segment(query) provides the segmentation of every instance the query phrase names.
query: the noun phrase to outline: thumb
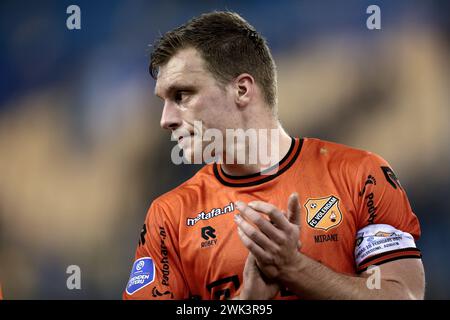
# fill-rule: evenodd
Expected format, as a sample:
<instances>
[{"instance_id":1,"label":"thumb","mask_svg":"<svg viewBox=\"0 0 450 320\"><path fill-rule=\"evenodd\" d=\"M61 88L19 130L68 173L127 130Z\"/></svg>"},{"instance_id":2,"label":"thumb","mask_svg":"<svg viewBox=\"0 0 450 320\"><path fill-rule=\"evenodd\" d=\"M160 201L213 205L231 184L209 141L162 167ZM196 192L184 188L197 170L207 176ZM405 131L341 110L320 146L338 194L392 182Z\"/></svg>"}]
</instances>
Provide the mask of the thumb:
<instances>
[{"instance_id":1,"label":"thumb","mask_svg":"<svg viewBox=\"0 0 450 320\"><path fill-rule=\"evenodd\" d=\"M256 269L257 267L256 259L252 253L250 252L248 255L245 265L245 268L249 270L252 269Z\"/></svg>"},{"instance_id":2,"label":"thumb","mask_svg":"<svg viewBox=\"0 0 450 320\"><path fill-rule=\"evenodd\" d=\"M300 226L300 209L299 198L298 193L294 192L296 193L291 194L288 200L288 210L287 215L289 222L290 222L299 226Z\"/></svg>"}]
</instances>

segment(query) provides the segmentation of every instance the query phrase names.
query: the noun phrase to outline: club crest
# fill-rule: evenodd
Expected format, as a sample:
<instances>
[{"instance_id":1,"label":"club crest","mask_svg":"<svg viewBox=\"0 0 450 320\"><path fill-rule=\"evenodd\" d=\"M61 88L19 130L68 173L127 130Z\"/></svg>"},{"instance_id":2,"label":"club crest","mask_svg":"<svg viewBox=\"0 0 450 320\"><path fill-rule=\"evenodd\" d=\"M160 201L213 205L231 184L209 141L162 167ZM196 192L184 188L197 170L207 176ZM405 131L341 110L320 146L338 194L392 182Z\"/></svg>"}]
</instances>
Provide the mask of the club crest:
<instances>
[{"instance_id":1,"label":"club crest","mask_svg":"<svg viewBox=\"0 0 450 320\"><path fill-rule=\"evenodd\" d=\"M315 229L320 229L326 231L335 227L339 225L343 218L342 214L339 207L339 199L332 195L332 196L320 198L308 199L304 206L305 206L307 213L306 218L309 226Z\"/></svg>"}]
</instances>

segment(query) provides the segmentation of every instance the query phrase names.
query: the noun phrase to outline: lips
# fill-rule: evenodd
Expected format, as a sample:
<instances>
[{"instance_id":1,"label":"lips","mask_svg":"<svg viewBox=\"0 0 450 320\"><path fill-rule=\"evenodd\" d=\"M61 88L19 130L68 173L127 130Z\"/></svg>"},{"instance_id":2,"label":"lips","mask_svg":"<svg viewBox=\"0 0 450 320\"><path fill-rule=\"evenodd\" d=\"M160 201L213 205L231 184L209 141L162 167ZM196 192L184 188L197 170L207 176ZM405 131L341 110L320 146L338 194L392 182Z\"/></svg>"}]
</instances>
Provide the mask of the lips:
<instances>
[{"instance_id":1,"label":"lips","mask_svg":"<svg viewBox=\"0 0 450 320\"><path fill-rule=\"evenodd\" d=\"M189 137L193 137L195 135L193 133L189 134L191 135L181 136L178 138L178 142L180 142L185 138Z\"/></svg>"}]
</instances>

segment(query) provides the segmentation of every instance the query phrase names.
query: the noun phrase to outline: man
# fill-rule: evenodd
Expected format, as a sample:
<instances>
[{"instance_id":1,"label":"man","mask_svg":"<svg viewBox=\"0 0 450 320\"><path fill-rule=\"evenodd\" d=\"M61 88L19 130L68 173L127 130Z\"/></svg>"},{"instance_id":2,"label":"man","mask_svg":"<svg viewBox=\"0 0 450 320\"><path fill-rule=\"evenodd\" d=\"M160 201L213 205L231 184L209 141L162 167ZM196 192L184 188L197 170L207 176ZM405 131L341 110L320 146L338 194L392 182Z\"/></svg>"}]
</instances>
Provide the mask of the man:
<instances>
[{"instance_id":1,"label":"man","mask_svg":"<svg viewBox=\"0 0 450 320\"><path fill-rule=\"evenodd\" d=\"M309 138L291 138L281 126L277 118L275 65L265 40L239 15L229 12L215 12L202 15L167 33L156 43L151 58L150 71L156 80L155 94L164 102L160 126L171 131L183 151L183 156L192 162L198 152L207 150L207 139L201 138L196 122L201 121L202 130L214 130L225 135L227 130L257 130L265 132L257 138L266 144L270 152L269 161L243 162L235 161L241 152L248 157L253 150L248 140L228 139L211 153L216 162L206 165L191 179L153 201L144 224L128 284L123 299L270 299L274 298L339 299L422 299L424 295L424 274L420 253L414 242L420 235L420 225L409 204L404 190L388 164L377 155L337 144ZM268 130L275 135L275 139L269 138Z\"/></svg>"}]
</instances>

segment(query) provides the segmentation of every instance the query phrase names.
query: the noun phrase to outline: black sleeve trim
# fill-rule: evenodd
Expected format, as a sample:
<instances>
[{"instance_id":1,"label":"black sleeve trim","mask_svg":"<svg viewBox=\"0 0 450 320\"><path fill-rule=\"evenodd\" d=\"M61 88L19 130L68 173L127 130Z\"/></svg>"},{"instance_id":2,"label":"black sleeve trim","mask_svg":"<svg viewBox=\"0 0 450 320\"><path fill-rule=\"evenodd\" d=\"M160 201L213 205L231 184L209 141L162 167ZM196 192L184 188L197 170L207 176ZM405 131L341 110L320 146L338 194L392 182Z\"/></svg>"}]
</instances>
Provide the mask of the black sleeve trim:
<instances>
[{"instance_id":1,"label":"black sleeve trim","mask_svg":"<svg viewBox=\"0 0 450 320\"><path fill-rule=\"evenodd\" d=\"M408 247L410 248L406 248L394 250L389 251L374 255L367 258L357 265L361 266L371 261L381 258L381 257L394 254L407 251L415 251L419 253L420 254L421 253L419 249L414 247Z\"/></svg>"}]
</instances>

